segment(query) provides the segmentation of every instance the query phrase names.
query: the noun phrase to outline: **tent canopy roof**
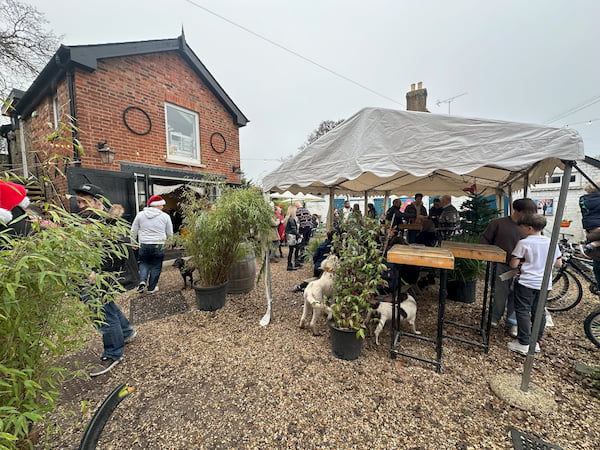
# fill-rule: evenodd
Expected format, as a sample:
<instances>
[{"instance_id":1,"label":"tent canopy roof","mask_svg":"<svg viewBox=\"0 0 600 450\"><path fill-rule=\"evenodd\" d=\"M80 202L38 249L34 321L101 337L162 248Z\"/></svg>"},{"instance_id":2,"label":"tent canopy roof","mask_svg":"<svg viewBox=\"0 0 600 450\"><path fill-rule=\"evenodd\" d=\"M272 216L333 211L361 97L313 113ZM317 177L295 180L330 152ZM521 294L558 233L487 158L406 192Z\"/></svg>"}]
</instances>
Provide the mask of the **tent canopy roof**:
<instances>
[{"instance_id":1,"label":"tent canopy roof","mask_svg":"<svg viewBox=\"0 0 600 450\"><path fill-rule=\"evenodd\" d=\"M337 195L368 192L372 195L394 194L409 195L419 192L429 195L447 194L463 195L463 188L476 184L478 193L506 188L509 184L513 190L524 188L526 173L531 185L558 167L565 167L560 160L573 161L585 159L583 143L576 130L520 123L374 108L364 108L263 178L263 190L284 191L325 194L331 186Z\"/></svg>"}]
</instances>

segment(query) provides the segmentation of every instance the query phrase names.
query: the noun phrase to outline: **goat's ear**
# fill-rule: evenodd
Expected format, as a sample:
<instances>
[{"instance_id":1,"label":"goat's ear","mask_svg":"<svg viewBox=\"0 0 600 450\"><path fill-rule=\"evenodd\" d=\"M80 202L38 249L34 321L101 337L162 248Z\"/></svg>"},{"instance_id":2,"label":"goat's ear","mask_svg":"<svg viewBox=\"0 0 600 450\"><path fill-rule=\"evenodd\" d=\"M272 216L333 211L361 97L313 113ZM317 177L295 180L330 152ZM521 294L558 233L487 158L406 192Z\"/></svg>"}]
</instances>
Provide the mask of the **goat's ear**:
<instances>
[{"instance_id":1,"label":"goat's ear","mask_svg":"<svg viewBox=\"0 0 600 450\"><path fill-rule=\"evenodd\" d=\"M408 298L408 294L405 292L399 292L398 296L398 300L401 302L407 299Z\"/></svg>"},{"instance_id":2,"label":"goat's ear","mask_svg":"<svg viewBox=\"0 0 600 450\"><path fill-rule=\"evenodd\" d=\"M411 287L411 285L407 284L400 286L400 292L403 293L407 293L408 291Z\"/></svg>"}]
</instances>

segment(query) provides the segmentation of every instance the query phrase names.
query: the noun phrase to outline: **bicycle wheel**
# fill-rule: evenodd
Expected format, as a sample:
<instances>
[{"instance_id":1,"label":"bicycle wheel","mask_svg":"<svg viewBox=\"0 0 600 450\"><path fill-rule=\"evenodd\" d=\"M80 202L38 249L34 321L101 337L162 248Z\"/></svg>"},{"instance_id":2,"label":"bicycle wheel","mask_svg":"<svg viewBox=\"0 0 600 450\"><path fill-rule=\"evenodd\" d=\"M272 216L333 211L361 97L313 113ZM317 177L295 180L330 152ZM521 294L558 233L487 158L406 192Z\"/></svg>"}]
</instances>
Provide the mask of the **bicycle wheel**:
<instances>
[{"instance_id":1,"label":"bicycle wheel","mask_svg":"<svg viewBox=\"0 0 600 450\"><path fill-rule=\"evenodd\" d=\"M584 322L584 329L587 336L594 345L600 347L600 309L593 312L587 316Z\"/></svg>"},{"instance_id":2,"label":"bicycle wheel","mask_svg":"<svg viewBox=\"0 0 600 450\"><path fill-rule=\"evenodd\" d=\"M583 294L582 286L580 280L573 274L565 269L553 282L552 289L549 293L546 305L546 308L551 311L565 311L573 308L581 301Z\"/></svg>"},{"instance_id":3,"label":"bicycle wheel","mask_svg":"<svg viewBox=\"0 0 600 450\"><path fill-rule=\"evenodd\" d=\"M547 302L549 303L554 301L558 299L567 293L570 285L569 281L569 277L565 273L565 268L561 267L560 269L553 268L552 283L552 290L548 293Z\"/></svg>"}]
</instances>

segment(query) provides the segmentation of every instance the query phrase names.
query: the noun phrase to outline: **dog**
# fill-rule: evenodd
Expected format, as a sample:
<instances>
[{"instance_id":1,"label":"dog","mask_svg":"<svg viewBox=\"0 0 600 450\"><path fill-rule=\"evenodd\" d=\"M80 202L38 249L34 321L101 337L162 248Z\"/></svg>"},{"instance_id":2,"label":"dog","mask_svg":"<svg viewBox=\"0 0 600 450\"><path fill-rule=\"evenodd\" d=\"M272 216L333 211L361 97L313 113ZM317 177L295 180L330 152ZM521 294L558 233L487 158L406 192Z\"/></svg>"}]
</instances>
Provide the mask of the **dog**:
<instances>
[{"instance_id":1,"label":"dog","mask_svg":"<svg viewBox=\"0 0 600 450\"><path fill-rule=\"evenodd\" d=\"M421 332L417 331L415 324L417 309L417 305L413 296L407 293L399 293L399 300L401 300L399 307L399 316L401 321L408 322L411 326L413 334L421 335ZM376 302L378 303L375 307L371 309L367 315L366 322L369 323L373 317L373 316L378 315L378 324L374 332L375 336L376 344L379 345L379 336L387 321L392 320L392 315L393 303L389 302Z\"/></svg>"},{"instance_id":2,"label":"dog","mask_svg":"<svg viewBox=\"0 0 600 450\"><path fill-rule=\"evenodd\" d=\"M318 335L316 324L317 318L322 315L331 315L331 308L325 302L326 298L331 296L333 292L334 274L338 266L339 260L337 256L331 254L320 264L323 271L319 279L310 282L306 287L304 291L304 303L302 315L300 322L300 328L306 328L308 317L312 312L312 316L309 325L314 335Z\"/></svg>"},{"instance_id":3,"label":"dog","mask_svg":"<svg viewBox=\"0 0 600 450\"><path fill-rule=\"evenodd\" d=\"M178 268L183 279L184 283L184 290L187 286L187 277L190 281L190 289L193 285L193 274L195 267L192 261L186 260L182 258L178 258L173 262L172 266Z\"/></svg>"}]
</instances>

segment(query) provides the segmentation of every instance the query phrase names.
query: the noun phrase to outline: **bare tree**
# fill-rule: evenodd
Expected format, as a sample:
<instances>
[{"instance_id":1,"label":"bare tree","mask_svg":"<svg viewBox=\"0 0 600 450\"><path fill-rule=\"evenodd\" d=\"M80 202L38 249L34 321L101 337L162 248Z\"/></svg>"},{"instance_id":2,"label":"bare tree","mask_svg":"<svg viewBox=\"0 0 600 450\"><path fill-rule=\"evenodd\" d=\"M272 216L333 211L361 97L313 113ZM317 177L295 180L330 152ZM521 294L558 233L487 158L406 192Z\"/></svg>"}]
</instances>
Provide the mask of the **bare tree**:
<instances>
[{"instance_id":1,"label":"bare tree","mask_svg":"<svg viewBox=\"0 0 600 450\"><path fill-rule=\"evenodd\" d=\"M338 125L344 121L343 119L337 121L329 120L325 120L321 122L318 126L307 138L306 142L298 149L302 150L322 136L332 130Z\"/></svg>"},{"instance_id":2,"label":"bare tree","mask_svg":"<svg viewBox=\"0 0 600 450\"><path fill-rule=\"evenodd\" d=\"M18 0L0 0L0 93L5 99L11 87L23 88L27 86L56 50L59 46L60 38L46 28L48 22L43 15L34 7Z\"/></svg>"}]
</instances>

